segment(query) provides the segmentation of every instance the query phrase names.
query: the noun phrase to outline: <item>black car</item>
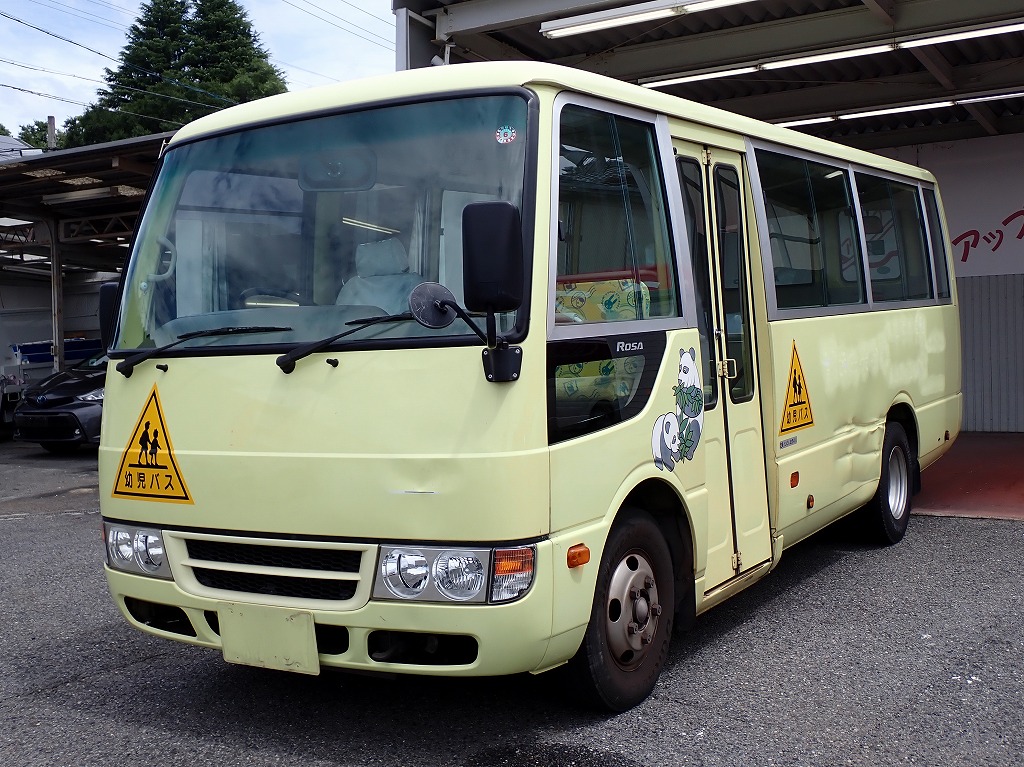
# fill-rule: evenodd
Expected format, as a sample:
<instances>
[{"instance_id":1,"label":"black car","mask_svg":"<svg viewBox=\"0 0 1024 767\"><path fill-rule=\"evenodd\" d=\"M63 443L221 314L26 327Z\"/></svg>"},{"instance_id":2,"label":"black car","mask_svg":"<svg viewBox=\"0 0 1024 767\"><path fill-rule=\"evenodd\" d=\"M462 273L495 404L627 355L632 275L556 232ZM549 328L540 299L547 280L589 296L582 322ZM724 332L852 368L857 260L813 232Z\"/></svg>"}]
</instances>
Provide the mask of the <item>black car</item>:
<instances>
[{"instance_id":1,"label":"black car","mask_svg":"<svg viewBox=\"0 0 1024 767\"><path fill-rule=\"evenodd\" d=\"M14 412L14 436L16 440L38 443L50 452L72 452L85 443L98 445L99 441L106 368L108 359L105 354L98 354L63 372L54 374L25 390L21 401Z\"/></svg>"}]
</instances>

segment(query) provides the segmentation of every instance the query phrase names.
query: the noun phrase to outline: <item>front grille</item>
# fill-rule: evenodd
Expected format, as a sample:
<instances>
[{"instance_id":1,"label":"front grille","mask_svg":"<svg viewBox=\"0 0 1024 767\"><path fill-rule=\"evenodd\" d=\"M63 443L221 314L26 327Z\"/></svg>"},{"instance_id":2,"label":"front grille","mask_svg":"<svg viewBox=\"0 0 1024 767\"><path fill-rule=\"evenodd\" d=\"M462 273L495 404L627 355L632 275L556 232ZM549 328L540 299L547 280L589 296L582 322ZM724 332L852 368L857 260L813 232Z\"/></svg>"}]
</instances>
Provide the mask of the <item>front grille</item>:
<instances>
[{"instance_id":1,"label":"front grille","mask_svg":"<svg viewBox=\"0 0 1024 767\"><path fill-rule=\"evenodd\" d=\"M209 598L232 601L259 601L308 609L353 610L368 602L372 584L376 547L370 544L272 539L166 531L165 542L175 578L181 588L191 593Z\"/></svg>"},{"instance_id":2,"label":"front grille","mask_svg":"<svg viewBox=\"0 0 1024 767\"><path fill-rule=\"evenodd\" d=\"M64 413L50 415L17 413L15 417L15 424L21 438L30 441L54 441L75 439L81 437L80 433L76 435L76 431L80 431L81 427L77 419L73 415Z\"/></svg>"},{"instance_id":3,"label":"front grille","mask_svg":"<svg viewBox=\"0 0 1024 767\"><path fill-rule=\"evenodd\" d=\"M190 558L217 562L313 570L358 573L361 561L361 552L344 550L299 548L268 545L251 545L227 542L206 540L188 540L187 545Z\"/></svg>"},{"instance_id":4,"label":"front grille","mask_svg":"<svg viewBox=\"0 0 1024 767\"><path fill-rule=\"evenodd\" d=\"M344 601L352 598L355 592L356 585L354 581L337 581L302 577L280 576L212 570L195 567L193 571L198 582L206 587L220 590L303 599L334 601Z\"/></svg>"}]
</instances>

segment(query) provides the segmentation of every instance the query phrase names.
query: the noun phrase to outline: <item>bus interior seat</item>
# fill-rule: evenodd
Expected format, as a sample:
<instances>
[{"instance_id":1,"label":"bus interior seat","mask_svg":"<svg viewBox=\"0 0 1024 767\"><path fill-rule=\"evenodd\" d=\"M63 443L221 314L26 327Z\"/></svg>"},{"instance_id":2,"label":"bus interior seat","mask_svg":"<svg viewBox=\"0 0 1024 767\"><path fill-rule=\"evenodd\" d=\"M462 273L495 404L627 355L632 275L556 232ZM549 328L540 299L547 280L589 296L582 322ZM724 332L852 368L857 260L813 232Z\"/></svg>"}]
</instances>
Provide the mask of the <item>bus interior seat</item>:
<instances>
[{"instance_id":1,"label":"bus interior seat","mask_svg":"<svg viewBox=\"0 0 1024 767\"><path fill-rule=\"evenodd\" d=\"M423 281L420 275L409 272L408 257L403 243L395 237L359 244L356 249L355 260L356 275L343 284L337 296L335 304L377 306L392 314L408 311L408 297L413 288Z\"/></svg>"}]
</instances>

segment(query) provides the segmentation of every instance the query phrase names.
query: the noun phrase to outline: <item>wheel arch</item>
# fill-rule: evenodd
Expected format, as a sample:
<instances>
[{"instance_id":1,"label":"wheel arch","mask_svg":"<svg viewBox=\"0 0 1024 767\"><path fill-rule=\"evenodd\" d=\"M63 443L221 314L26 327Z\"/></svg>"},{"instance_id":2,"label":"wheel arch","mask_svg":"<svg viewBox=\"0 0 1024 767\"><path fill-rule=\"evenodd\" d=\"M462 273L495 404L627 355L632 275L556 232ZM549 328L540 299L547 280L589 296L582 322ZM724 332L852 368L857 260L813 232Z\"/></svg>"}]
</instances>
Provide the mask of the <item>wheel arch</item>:
<instances>
[{"instance_id":1,"label":"wheel arch","mask_svg":"<svg viewBox=\"0 0 1024 767\"><path fill-rule=\"evenodd\" d=\"M920 441L918 424L915 412L911 404L907 401L898 401L891 406L886 416L886 424L893 422L900 424L907 436L911 452L912 486L912 492L916 494L921 490L920 449Z\"/></svg>"},{"instance_id":2,"label":"wheel arch","mask_svg":"<svg viewBox=\"0 0 1024 767\"><path fill-rule=\"evenodd\" d=\"M696 616L695 604L694 535L692 520L685 503L671 486L661 480L649 478L639 483L625 498L616 515L616 521L631 509L638 509L647 512L653 517L668 545L672 558L675 579L676 625L682 628L689 628L694 623Z\"/></svg>"}]
</instances>

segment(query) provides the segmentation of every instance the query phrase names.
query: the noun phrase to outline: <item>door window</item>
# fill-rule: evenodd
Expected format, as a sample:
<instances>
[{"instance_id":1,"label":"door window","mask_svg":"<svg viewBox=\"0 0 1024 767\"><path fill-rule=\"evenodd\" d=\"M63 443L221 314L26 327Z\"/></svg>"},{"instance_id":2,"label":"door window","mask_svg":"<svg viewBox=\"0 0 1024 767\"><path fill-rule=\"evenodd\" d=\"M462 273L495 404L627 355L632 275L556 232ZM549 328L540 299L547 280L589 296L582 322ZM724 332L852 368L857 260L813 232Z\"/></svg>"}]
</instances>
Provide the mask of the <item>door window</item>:
<instances>
[{"instance_id":1,"label":"door window","mask_svg":"<svg viewBox=\"0 0 1024 767\"><path fill-rule=\"evenodd\" d=\"M671 242L669 237L662 178L658 163L653 124L570 104L561 111L558 200L557 279L554 311L557 324L625 321L680 316Z\"/></svg>"},{"instance_id":2,"label":"door window","mask_svg":"<svg viewBox=\"0 0 1024 767\"><path fill-rule=\"evenodd\" d=\"M726 358L729 366L730 398L733 402L747 401L753 397L753 378L747 283L745 264L745 241L742 214L740 179L734 166L718 165L714 172L719 274L722 295Z\"/></svg>"}]
</instances>

